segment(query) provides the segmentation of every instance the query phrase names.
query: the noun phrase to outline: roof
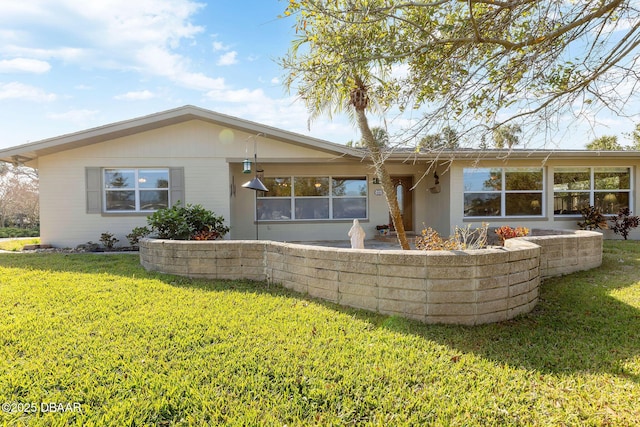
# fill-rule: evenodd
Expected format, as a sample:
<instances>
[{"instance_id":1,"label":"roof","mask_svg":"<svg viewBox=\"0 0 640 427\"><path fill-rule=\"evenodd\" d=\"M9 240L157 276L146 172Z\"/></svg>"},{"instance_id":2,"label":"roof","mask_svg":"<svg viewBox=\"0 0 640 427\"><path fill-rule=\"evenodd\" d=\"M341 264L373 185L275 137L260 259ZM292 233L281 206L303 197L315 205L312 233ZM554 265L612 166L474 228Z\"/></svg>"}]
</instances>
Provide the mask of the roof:
<instances>
[{"instance_id":1,"label":"roof","mask_svg":"<svg viewBox=\"0 0 640 427\"><path fill-rule=\"evenodd\" d=\"M15 163L25 163L35 160L39 157L131 135L142 132L156 129L192 120L200 120L255 134L261 134L267 137L289 143L339 155L354 155L361 158L361 152L355 149L338 144L314 138L208 110L190 105L186 105L181 107L127 120L117 122L77 132L33 142L0 150L0 161Z\"/></svg>"},{"instance_id":2,"label":"roof","mask_svg":"<svg viewBox=\"0 0 640 427\"><path fill-rule=\"evenodd\" d=\"M189 105L181 107L85 130L4 149L0 149L0 161L15 163L26 163L35 161L39 157L106 141L192 120L200 120L255 134L261 134L266 137L292 144L334 154L338 156L351 156L355 158L364 158L366 151L361 148L354 148L288 131ZM420 152L401 149L390 151L388 160L410 162L421 160L431 161L474 160L505 159L527 159L570 158L574 159L599 157L606 158L627 158L640 156L639 151L600 151L578 150L537 150L515 149L511 150L479 149L446 150L431 152Z\"/></svg>"}]
</instances>

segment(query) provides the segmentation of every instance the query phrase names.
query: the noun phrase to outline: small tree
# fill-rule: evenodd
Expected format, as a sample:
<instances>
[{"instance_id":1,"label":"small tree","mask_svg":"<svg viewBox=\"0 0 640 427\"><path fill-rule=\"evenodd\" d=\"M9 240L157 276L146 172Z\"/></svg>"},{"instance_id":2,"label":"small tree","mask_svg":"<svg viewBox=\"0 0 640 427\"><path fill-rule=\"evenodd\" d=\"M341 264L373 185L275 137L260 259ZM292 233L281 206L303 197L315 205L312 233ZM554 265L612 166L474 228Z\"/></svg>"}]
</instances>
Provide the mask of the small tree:
<instances>
[{"instance_id":1,"label":"small tree","mask_svg":"<svg viewBox=\"0 0 640 427\"><path fill-rule=\"evenodd\" d=\"M606 219L599 208L594 206L589 206L581 209L580 212L584 220L577 223L579 227L584 230L607 229L608 227Z\"/></svg>"},{"instance_id":2,"label":"small tree","mask_svg":"<svg viewBox=\"0 0 640 427\"><path fill-rule=\"evenodd\" d=\"M616 216L609 217L612 224L610 228L613 232L617 234L621 234L626 241L629 234L632 229L637 228L640 224L640 217L632 215L632 213L629 208L623 208L619 210Z\"/></svg>"}]
</instances>

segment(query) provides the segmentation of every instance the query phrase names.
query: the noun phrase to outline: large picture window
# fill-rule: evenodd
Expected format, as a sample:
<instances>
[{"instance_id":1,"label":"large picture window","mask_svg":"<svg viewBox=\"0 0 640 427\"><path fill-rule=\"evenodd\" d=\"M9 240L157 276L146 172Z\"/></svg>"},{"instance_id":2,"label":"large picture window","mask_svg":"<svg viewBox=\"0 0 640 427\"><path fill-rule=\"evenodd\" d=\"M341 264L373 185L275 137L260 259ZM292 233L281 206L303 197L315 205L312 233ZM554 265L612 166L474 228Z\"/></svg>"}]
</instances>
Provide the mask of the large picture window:
<instances>
[{"instance_id":1,"label":"large picture window","mask_svg":"<svg viewBox=\"0 0 640 427\"><path fill-rule=\"evenodd\" d=\"M260 220L285 221L294 220L367 219L367 182L366 177L330 177L326 176L310 177L264 177L263 182L270 192L258 192L256 216Z\"/></svg>"},{"instance_id":2,"label":"large picture window","mask_svg":"<svg viewBox=\"0 0 640 427\"><path fill-rule=\"evenodd\" d=\"M631 207L630 203L631 185L631 167L594 167L572 168L554 168L554 215L580 215L580 210L585 207L594 206L600 209L603 214L615 214L622 208Z\"/></svg>"},{"instance_id":3,"label":"large picture window","mask_svg":"<svg viewBox=\"0 0 640 427\"><path fill-rule=\"evenodd\" d=\"M114 169L108 168L103 170L104 193L103 204L105 212L147 212L169 207L169 169Z\"/></svg>"},{"instance_id":4,"label":"large picture window","mask_svg":"<svg viewBox=\"0 0 640 427\"><path fill-rule=\"evenodd\" d=\"M544 176L542 168L469 168L463 170L464 196L464 217L542 216L543 210L543 200Z\"/></svg>"}]
</instances>

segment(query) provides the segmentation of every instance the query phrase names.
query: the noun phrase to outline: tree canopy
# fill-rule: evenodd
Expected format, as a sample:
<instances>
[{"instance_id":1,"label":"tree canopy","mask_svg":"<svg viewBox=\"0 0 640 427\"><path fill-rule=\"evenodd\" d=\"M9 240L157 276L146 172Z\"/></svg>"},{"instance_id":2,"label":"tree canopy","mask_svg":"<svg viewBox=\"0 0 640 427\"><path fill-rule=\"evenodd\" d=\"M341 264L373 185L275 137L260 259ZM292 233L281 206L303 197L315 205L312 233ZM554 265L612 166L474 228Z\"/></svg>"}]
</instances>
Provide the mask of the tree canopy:
<instances>
[{"instance_id":1,"label":"tree canopy","mask_svg":"<svg viewBox=\"0 0 640 427\"><path fill-rule=\"evenodd\" d=\"M401 0L289 0L285 15L295 15L297 37L289 54L281 61L288 73L285 84L298 91L309 107L313 117L321 112L352 112L344 106L350 90L356 85L356 75L367 88L371 106L379 107L379 111L418 109L420 113L409 130L416 136L443 122L458 123L467 137L478 137L477 132L489 134L505 123L542 127L553 126L552 116L562 112L579 115L586 109L609 108L621 114L629 94L634 94L638 79L636 74L640 36L640 11L635 0L568 0L564 1L500 0L434 1L416 2Z\"/></svg>"},{"instance_id":2,"label":"tree canopy","mask_svg":"<svg viewBox=\"0 0 640 427\"><path fill-rule=\"evenodd\" d=\"M608 151L623 150L623 147L619 144L617 136L603 136L595 139L586 145L586 150L597 150Z\"/></svg>"}]
</instances>

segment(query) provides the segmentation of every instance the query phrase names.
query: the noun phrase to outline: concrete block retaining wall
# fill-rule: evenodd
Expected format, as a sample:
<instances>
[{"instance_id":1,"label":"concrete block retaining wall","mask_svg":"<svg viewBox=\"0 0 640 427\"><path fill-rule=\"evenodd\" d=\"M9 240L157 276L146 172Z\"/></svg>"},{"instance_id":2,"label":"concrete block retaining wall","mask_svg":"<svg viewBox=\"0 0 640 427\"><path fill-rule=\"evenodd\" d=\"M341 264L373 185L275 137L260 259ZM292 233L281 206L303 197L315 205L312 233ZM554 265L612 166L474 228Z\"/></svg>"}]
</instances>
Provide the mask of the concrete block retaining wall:
<instances>
[{"instance_id":1,"label":"concrete block retaining wall","mask_svg":"<svg viewBox=\"0 0 640 427\"><path fill-rule=\"evenodd\" d=\"M602 235L594 232L573 232L569 234L531 237L507 240L504 247L464 251L356 250L265 241L182 241L143 239L140 244L140 263L149 270L197 278L226 279L248 279L278 283L292 290L339 304L386 314L393 314L426 322L474 325L506 320L531 311L537 302L541 278L600 266L602 256Z\"/></svg>"}]
</instances>

